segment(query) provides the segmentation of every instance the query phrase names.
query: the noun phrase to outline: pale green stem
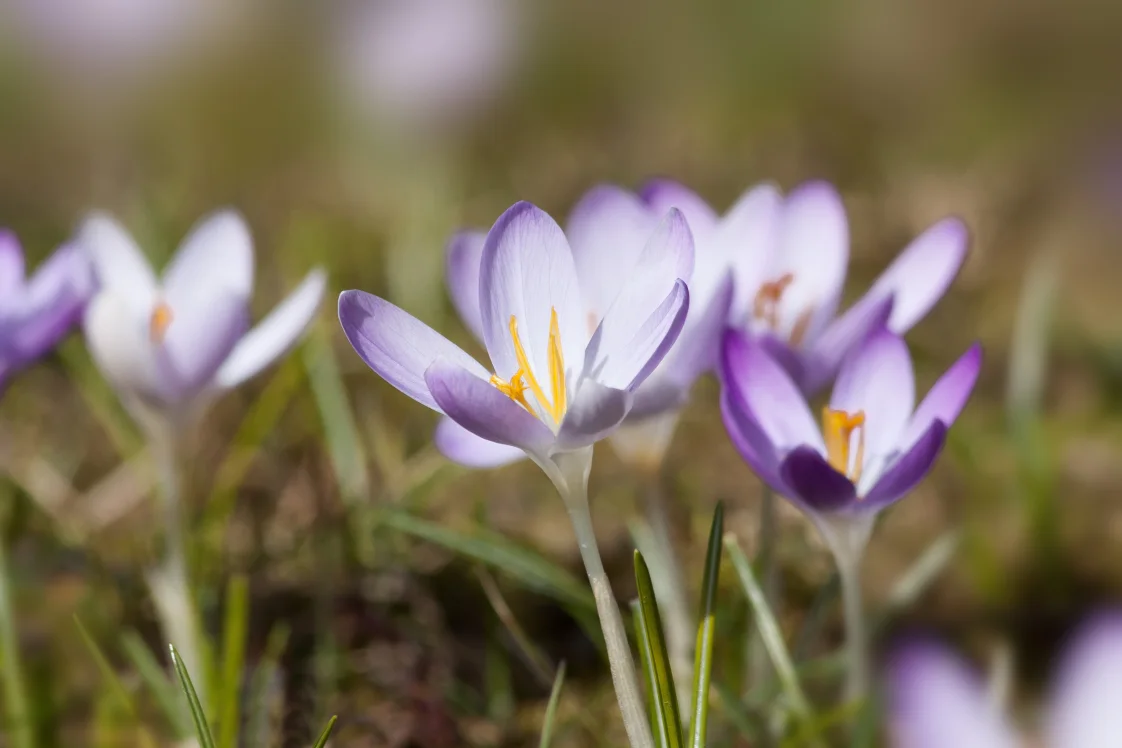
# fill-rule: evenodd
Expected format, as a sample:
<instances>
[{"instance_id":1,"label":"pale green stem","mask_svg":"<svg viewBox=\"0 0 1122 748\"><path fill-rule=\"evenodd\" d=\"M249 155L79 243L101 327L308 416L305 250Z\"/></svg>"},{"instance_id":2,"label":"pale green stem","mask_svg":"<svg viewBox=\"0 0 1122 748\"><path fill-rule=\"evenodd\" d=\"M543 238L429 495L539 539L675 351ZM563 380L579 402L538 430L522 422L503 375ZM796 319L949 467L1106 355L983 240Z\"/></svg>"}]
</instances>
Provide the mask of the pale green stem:
<instances>
[{"instance_id":1,"label":"pale green stem","mask_svg":"<svg viewBox=\"0 0 1122 748\"><path fill-rule=\"evenodd\" d=\"M643 697L640 690L636 671L622 617L601 558L594 532L587 493L587 482L592 458L591 447L577 452L563 453L539 464L555 484L567 508L579 546L580 552L591 586L607 649L611 674L629 743L632 748L654 748Z\"/></svg>"},{"instance_id":2,"label":"pale green stem","mask_svg":"<svg viewBox=\"0 0 1122 748\"><path fill-rule=\"evenodd\" d=\"M20 659L18 635L16 626L7 554L2 531L0 531L0 676L3 680L4 705L8 732L13 748L33 748L36 742Z\"/></svg>"},{"instance_id":3,"label":"pale green stem","mask_svg":"<svg viewBox=\"0 0 1122 748\"><path fill-rule=\"evenodd\" d=\"M845 697L848 702L863 700L867 694L869 682L869 663L868 640L864 617L860 570L860 555L855 559L845 560L839 559L839 572L841 584L846 632L846 652L847 674Z\"/></svg>"},{"instance_id":4,"label":"pale green stem","mask_svg":"<svg viewBox=\"0 0 1122 748\"><path fill-rule=\"evenodd\" d=\"M780 586L781 580L776 554L776 540L778 536L778 497L770 488L765 486L762 491L757 548L757 558L756 565L761 582L761 586L767 605L774 611L778 612L781 593ZM762 687L772 675L771 663L758 628L752 625L747 649L747 687L752 689Z\"/></svg>"}]
</instances>

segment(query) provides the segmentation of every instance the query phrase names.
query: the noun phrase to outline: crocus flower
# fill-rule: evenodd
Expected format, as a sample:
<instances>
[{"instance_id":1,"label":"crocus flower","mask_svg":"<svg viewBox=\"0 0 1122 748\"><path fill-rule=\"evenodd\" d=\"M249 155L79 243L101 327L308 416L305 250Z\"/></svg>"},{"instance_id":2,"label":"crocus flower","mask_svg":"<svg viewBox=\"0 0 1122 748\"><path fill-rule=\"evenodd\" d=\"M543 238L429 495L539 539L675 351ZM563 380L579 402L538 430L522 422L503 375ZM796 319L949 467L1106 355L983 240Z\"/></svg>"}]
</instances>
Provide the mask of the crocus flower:
<instances>
[{"instance_id":1,"label":"crocus flower","mask_svg":"<svg viewBox=\"0 0 1122 748\"><path fill-rule=\"evenodd\" d=\"M1024 748L1031 744L1054 748L1114 748L1122 734L1122 714L1117 697L1122 690L1122 614L1109 612L1091 619L1080 627L1063 655L1057 678L1053 680L1045 702L1039 742L1024 741L1010 720L993 701L977 673L957 655L931 641L917 642L902 647L890 658L885 685L891 743L894 748Z\"/></svg>"},{"instance_id":2,"label":"crocus flower","mask_svg":"<svg viewBox=\"0 0 1122 748\"><path fill-rule=\"evenodd\" d=\"M168 424L180 428L213 398L256 375L292 347L311 321L323 294L326 279L322 270L313 270L293 292L255 327L249 329L249 304L253 288L253 250L251 237L242 217L230 210L209 216L192 229L159 280L136 243L118 223L104 214L93 213L79 229L77 242L89 253L102 289L91 302L84 324L91 356L137 418L146 426Z\"/></svg>"},{"instance_id":3,"label":"crocus flower","mask_svg":"<svg viewBox=\"0 0 1122 748\"><path fill-rule=\"evenodd\" d=\"M969 236L963 223L954 217L940 220L912 241L851 308L837 315L848 266L849 242L847 219L841 198L832 186L824 182L806 182L784 198L775 186L765 183L748 190L722 218L703 201L683 186L665 180L650 188L649 197L657 207L677 206L685 213L699 247L712 243L733 267L736 288L729 323L750 333L785 367L802 390L812 394L828 383L849 351L872 329L880 324L901 335L922 319L951 283L965 258Z\"/></svg>"},{"instance_id":4,"label":"crocus flower","mask_svg":"<svg viewBox=\"0 0 1122 748\"><path fill-rule=\"evenodd\" d=\"M694 246L681 212L672 211L650 237L637 263L613 304L593 317L584 303L587 278L580 273L577 254L558 225L547 214L527 203L519 203L506 211L486 236L479 261L467 260L453 289L467 321L484 341L492 366L484 366L435 331L388 302L361 291L344 291L339 302L340 321L355 350L374 371L413 399L448 416L459 428L442 432L441 443L446 452L472 460L471 451L481 447L480 439L491 442L494 453L509 456L513 447L542 464L557 453L588 447L614 430L633 407L635 391L662 360L681 330L688 307L688 293L681 275L688 275ZM452 257L464 260L469 254L453 250ZM466 436L467 449L455 441ZM486 463L487 454L473 459Z\"/></svg>"},{"instance_id":5,"label":"crocus flower","mask_svg":"<svg viewBox=\"0 0 1122 748\"><path fill-rule=\"evenodd\" d=\"M817 523L831 545L863 544L876 513L905 496L929 472L944 443L946 432L965 404L975 383L981 364L981 347L974 345L940 377L917 408L912 362L905 342L884 326L872 332L846 359L839 372L829 403L822 411L821 425L813 416L806 399L791 376L764 347L740 331L727 331L722 348L722 367L725 386L720 399L724 423L736 447L758 476L776 492L788 498Z\"/></svg>"},{"instance_id":6,"label":"crocus flower","mask_svg":"<svg viewBox=\"0 0 1122 748\"><path fill-rule=\"evenodd\" d=\"M20 245L12 232L0 231L0 388L10 375L45 354L59 342L79 320L95 288L93 273L87 258L72 244L62 246L29 277L25 277L25 260Z\"/></svg>"},{"instance_id":7,"label":"crocus flower","mask_svg":"<svg viewBox=\"0 0 1122 748\"><path fill-rule=\"evenodd\" d=\"M658 462L695 379L714 365L732 291L731 275L725 271L724 262L695 243L694 267L679 267L680 277L689 284L690 304L678 341L634 393L632 408L622 426L609 437L616 448L642 462ZM655 209L642 197L609 184L591 189L574 208L566 230L580 284L583 312L591 329L602 320L638 266L646 246L672 208ZM479 270L486 234L468 231L455 235L448 245L446 279L453 303L466 327L482 342L483 332L479 302ZM485 442L465 431L449 419L444 419L436 432L436 444L451 459L473 467L492 467L525 457L520 449Z\"/></svg>"}]
</instances>

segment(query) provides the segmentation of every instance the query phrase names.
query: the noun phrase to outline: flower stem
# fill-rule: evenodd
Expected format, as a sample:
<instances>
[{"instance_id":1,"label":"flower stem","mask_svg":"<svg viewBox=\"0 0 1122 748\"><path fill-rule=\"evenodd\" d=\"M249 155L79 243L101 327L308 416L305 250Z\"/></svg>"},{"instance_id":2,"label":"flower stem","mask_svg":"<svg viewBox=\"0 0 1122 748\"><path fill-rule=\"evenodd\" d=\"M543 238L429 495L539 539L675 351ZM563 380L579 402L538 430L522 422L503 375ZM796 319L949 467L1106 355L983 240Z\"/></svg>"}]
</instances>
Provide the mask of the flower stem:
<instances>
[{"instance_id":1,"label":"flower stem","mask_svg":"<svg viewBox=\"0 0 1122 748\"><path fill-rule=\"evenodd\" d=\"M867 634L865 625L860 572L859 568L860 556L852 560L839 560L839 573L842 591L846 637L847 680L844 694L847 701L863 700L867 695L869 680L869 659Z\"/></svg>"},{"instance_id":2,"label":"flower stem","mask_svg":"<svg viewBox=\"0 0 1122 748\"><path fill-rule=\"evenodd\" d=\"M164 636L177 650L196 686L202 704L206 704L206 690L208 674L203 666L204 661L198 616L191 588L182 515L181 476L179 468L178 441L170 437L153 439L151 446L156 459L160 482L165 534L165 556L160 566L147 576Z\"/></svg>"},{"instance_id":3,"label":"flower stem","mask_svg":"<svg viewBox=\"0 0 1122 748\"><path fill-rule=\"evenodd\" d=\"M756 563L761 579L761 585L766 603L773 611L777 611L781 591L780 586L781 581L776 554L776 539L778 535L778 498L774 491L765 486L762 491L757 548L757 558ZM764 685L772 675L771 663L757 626L749 627L750 637L746 650L747 658L747 689L753 689Z\"/></svg>"},{"instance_id":4,"label":"flower stem","mask_svg":"<svg viewBox=\"0 0 1122 748\"><path fill-rule=\"evenodd\" d=\"M603 564L594 533L587 492L587 482L592 458L591 447L578 452L562 453L554 457L552 464L546 463L543 467L561 494L569 514L591 586L607 649L611 674L629 743L632 748L653 748L653 741L642 695L640 691L634 662L622 617Z\"/></svg>"},{"instance_id":5,"label":"flower stem","mask_svg":"<svg viewBox=\"0 0 1122 748\"><path fill-rule=\"evenodd\" d=\"M14 607L12 601L10 572L3 534L0 531L0 678L2 678L6 721L13 748L33 748L36 742L20 659L20 654Z\"/></svg>"}]
</instances>

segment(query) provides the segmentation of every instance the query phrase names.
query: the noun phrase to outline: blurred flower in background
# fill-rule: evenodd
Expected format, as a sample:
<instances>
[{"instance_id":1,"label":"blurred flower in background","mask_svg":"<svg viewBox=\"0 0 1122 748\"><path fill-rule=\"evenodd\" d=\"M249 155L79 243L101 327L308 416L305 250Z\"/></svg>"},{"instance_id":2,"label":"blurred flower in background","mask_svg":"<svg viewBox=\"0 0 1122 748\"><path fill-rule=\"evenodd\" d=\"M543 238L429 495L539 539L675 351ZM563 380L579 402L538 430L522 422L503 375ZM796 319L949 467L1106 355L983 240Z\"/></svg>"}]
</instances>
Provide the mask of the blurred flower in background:
<instances>
[{"instance_id":1,"label":"blurred flower in background","mask_svg":"<svg viewBox=\"0 0 1122 748\"><path fill-rule=\"evenodd\" d=\"M95 288L93 272L85 255L73 243L62 246L30 276L26 275L24 255L15 234L0 230L0 389L12 373L42 356L61 340L79 320Z\"/></svg>"},{"instance_id":2,"label":"blurred flower in background","mask_svg":"<svg viewBox=\"0 0 1122 748\"><path fill-rule=\"evenodd\" d=\"M890 659L885 685L893 748L1019 748L1030 744L1053 748L1115 748L1122 737L1122 711L1117 700L1122 689L1122 613L1101 614L1084 623L1072 638L1047 695L1039 743L1024 741L974 670L956 654L933 642L916 642L899 648Z\"/></svg>"},{"instance_id":3,"label":"blurred flower in background","mask_svg":"<svg viewBox=\"0 0 1122 748\"><path fill-rule=\"evenodd\" d=\"M348 0L339 7L335 21L336 54L341 82L357 108L391 125L440 129L468 116L493 99L512 77L520 43L518 5L514 0Z\"/></svg>"}]
</instances>

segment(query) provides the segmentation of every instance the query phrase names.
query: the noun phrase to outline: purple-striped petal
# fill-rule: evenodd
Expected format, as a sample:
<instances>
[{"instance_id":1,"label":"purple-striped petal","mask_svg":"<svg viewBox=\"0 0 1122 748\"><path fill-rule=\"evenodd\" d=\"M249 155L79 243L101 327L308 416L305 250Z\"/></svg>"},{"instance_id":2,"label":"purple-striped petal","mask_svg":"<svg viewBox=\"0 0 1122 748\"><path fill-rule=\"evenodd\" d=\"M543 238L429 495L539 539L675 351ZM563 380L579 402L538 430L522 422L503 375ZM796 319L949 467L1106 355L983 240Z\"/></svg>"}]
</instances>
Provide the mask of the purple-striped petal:
<instances>
[{"instance_id":1,"label":"purple-striped petal","mask_svg":"<svg viewBox=\"0 0 1122 748\"><path fill-rule=\"evenodd\" d=\"M821 453L808 446L801 446L791 450L782 460L778 471L782 481L792 492L788 497L810 511L821 513L828 513L846 509L856 501L856 491L852 482L832 467Z\"/></svg>"},{"instance_id":2,"label":"purple-striped petal","mask_svg":"<svg viewBox=\"0 0 1122 748\"><path fill-rule=\"evenodd\" d=\"M902 498L912 491L931 469L942 448L945 441L947 426L940 421L935 421L919 439L902 454L891 462L857 504L853 506L853 511L866 512L878 511Z\"/></svg>"},{"instance_id":3,"label":"purple-striped petal","mask_svg":"<svg viewBox=\"0 0 1122 748\"><path fill-rule=\"evenodd\" d=\"M918 406L900 440L900 448L906 448L921 436L936 421L941 421L949 428L957 418L967 401L975 386L982 362L982 352L980 344L975 343L939 378Z\"/></svg>"},{"instance_id":4,"label":"purple-striped petal","mask_svg":"<svg viewBox=\"0 0 1122 748\"><path fill-rule=\"evenodd\" d=\"M439 409L467 430L486 440L517 447L529 454L541 458L548 457L554 442L554 435L544 424L513 400L502 393L488 381L452 360L439 358L430 365L424 375L426 385Z\"/></svg>"},{"instance_id":5,"label":"purple-striped petal","mask_svg":"<svg viewBox=\"0 0 1122 748\"><path fill-rule=\"evenodd\" d=\"M664 216L671 208L676 208L683 213L696 241L700 245L708 241L717 227L718 217L715 211L698 195L680 183L667 179L655 179L646 183L640 191L640 197L652 210L656 216Z\"/></svg>"},{"instance_id":6,"label":"purple-striped petal","mask_svg":"<svg viewBox=\"0 0 1122 748\"><path fill-rule=\"evenodd\" d=\"M689 293L679 274L692 259L692 237L681 213L673 209L660 224L627 279L622 282L620 292L592 337L586 350L583 372L602 384L619 389L634 389L652 372L677 338L687 315Z\"/></svg>"},{"instance_id":7,"label":"purple-striped petal","mask_svg":"<svg viewBox=\"0 0 1122 748\"><path fill-rule=\"evenodd\" d=\"M1122 730L1122 711L1119 704L1119 695L1122 691L1122 613L1116 612L1098 615L1082 625L1066 651L1060 668L1051 688L1045 726L1049 745L1066 748L1112 748L1118 745Z\"/></svg>"},{"instance_id":8,"label":"purple-striped petal","mask_svg":"<svg viewBox=\"0 0 1122 748\"><path fill-rule=\"evenodd\" d=\"M625 390L605 386L587 378L579 384L574 400L568 408L557 435L557 446L563 450L572 450L591 445L604 438L621 424L631 408L632 400L631 393Z\"/></svg>"},{"instance_id":9,"label":"purple-striped petal","mask_svg":"<svg viewBox=\"0 0 1122 748\"><path fill-rule=\"evenodd\" d=\"M200 393L214 378L216 373L248 328L249 317L246 299L241 294L217 285L203 285L190 297L174 308L173 315L162 341L153 340L158 373L175 401L184 401Z\"/></svg>"},{"instance_id":10,"label":"purple-striped petal","mask_svg":"<svg viewBox=\"0 0 1122 748\"><path fill-rule=\"evenodd\" d=\"M0 230L0 293L9 294L13 292L21 286L24 280L25 272L25 261L21 246L13 232L6 230Z\"/></svg>"},{"instance_id":11,"label":"purple-striped petal","mask_svg":"<svg viewBox=\"0 0 1122 748\"><path fill-rule=\"evenodd\" d=\"M526 458L526 453L516 447L486 440L469 431L450 418L444 416L439 423L434 434L434 442L439 451L447 458L466 467L483 469L499 467Z\"/></svg>"},{"instance_id":12,"label":"purple-striped petal","mask_svg":"<svg viewBox=\"0 0 1122 748\"><path fill-rule=\"evenodd\" d=\"M894 300L891 295L880 300L867 296L839 317L832 321L814 341L806 356L806 376L803 387L808 396L816 393L835 377L843 361L873 330L886 326L893 309Z\"/></svg>"},{"instance_id":13,"label":"purple-striped petal","mask_svg":"<svg viewBox=\"0 0 1122 748\"><path fill-rule=\"evenodd\" d=\"M781 452L802 445L809 445L820 452L825 452L825 447L820 430L803 396L786 371L759 345L753 342L740 331L727 330L722 344L722 377L725 386L734 389L776 450Z\"/></svg>"},{"instance_id":14,"label":"purple-striped petal","mask_svg":"<svg viewBox=\"0 0 1122 748\"><path fill-rule=\"evenodd\" d=\"M854 414L862 411L865 416L864 432L865 454L868 458L887 455L897 447L900 436L912 415L915 402L915 387L912 363L906 343L898 336L883 328L870 335L846 360L839 372L830 401L830 408Z\"/></svg>"},{"instance_id":15,"label":"purple-striped petal","mask_svg":"<svg viewBox=\"0 0 1122 748\"><path fill-rule=\"evenodd\" d=\"M551 316L556 311L563 359L570 375L578 374L589 334L572 254L564 234L551 217L530 203L520 202L508 209L497 221L488 234L481 262L480 298L485 343L496 373L507 381L520 370L511 333L512 318L534 376L548 383Z\"/></svg>"},{"instance_id":16,"label":"purple-striped petal","mask_svg":"<svg viewBox=\"0 0 1122 748\"><path fill-rule=\"evenodd\" d=\"M485 381L489 376L487 370L469 355L431 328L387 301L362 291L343 291L339 298L338 311L340 322L349 341L363 361L386 381L405 394L432 409L440 411L440 407L428 387L425 374L436 360L443 358L456 364ZM509 402L495 387L488 385L498 395Z\"/></svg>"},{"instance_id":17,"label":"purple-striped petal","mask_svg":"<svg viewBox=\"0 0 1122 748\"><path fill-rule=\"evenodd\" d=\"M868 294L872 298L896 297L888 325L894 331L902 334L923 318L939 299L943 296L960 269L967 253L969 236L966 226L957 218L947 218L933 225L911 242L873 284Z\"/></svg>"},{"instance_id":18,"label":"purple-striped petal","mask_svg":"<svg viewBox=\"0 0 1122 748\"><path fill-rule=\"evenodd\" d=\"M240 214L232 210L222 210L202 219L191 229L163 274L162 284L167 303L175 310L210 287L214 287L247 300L252 296L254 271L253 244L248 227Z\"/></svg>"},{"instance_id":19,"label":"purple-striped petal","mask_svg":"<svg viewBox=\"0 0 1122 748\"><path fill-rule=\"evenodd\" d=\"M722 391L720 402L723 423L734 446L748 465L763 482L782 495L790 496L795 493L786 484L780 474L780 458L774 445L757 422L738 392L729 386Z\"/></svg>"},{"instance_id":20,"label":"purple-striped petal","mask_svg":"<svg viewBox=\"0 0 1122 748\"><path fill-rule=\"evenodd\" d=\"M635 195L614 185L601 185L587 192L575 206L566 227L586 312L598 323L615 301L626 279L637 269L640 257L663 215L654 212Z\"/></svg>"},{"instance_id":21,"label":"purple-striped petal","mask_svg":"<svg viewBox=\"0 0 1122 748\"><path fill-rule=\"evenodd\" d=\"M987 692L976 673L960 658L935 643L917 642L897 650L890 659L886 675L886 691L889 729L893 748L1020 748L1020 740L1003 715L992 708ZM1054 748L1078 748L1074 744L1058 743Z\"/></svg>"},{"instance_id":22,"label":"purple-striped petal","mask_svg":"<svg viewBox=\"0 0 1122 748\"><path fill-rule=\"evenodd\" d=\"M768 280L766 275L777 249L777 233L783 206L783 196L774 184L766 183L752 188L745 193L721 220L712 248L704 247L699 252L700 259L706 250L719 255L722 263L731 267L735 275L736 293L730 312L734 324L741 325L751 312L754 300L761 284ZM699 267L704 263L699 259Z\"/></svg>"},{"instance_id":23,"label":"purple-striped petal","mask_svg":"<svg viewBox=\"0 0 1122 748\"><path fill-rule=\"evenodd\" d=\"M446 284L454 306L462 322L467 328L481 343L484 339L480 306L480 267L486 234L478 231L462 231L451 237L446 250Z\"/></svg>"}]
</instances>

